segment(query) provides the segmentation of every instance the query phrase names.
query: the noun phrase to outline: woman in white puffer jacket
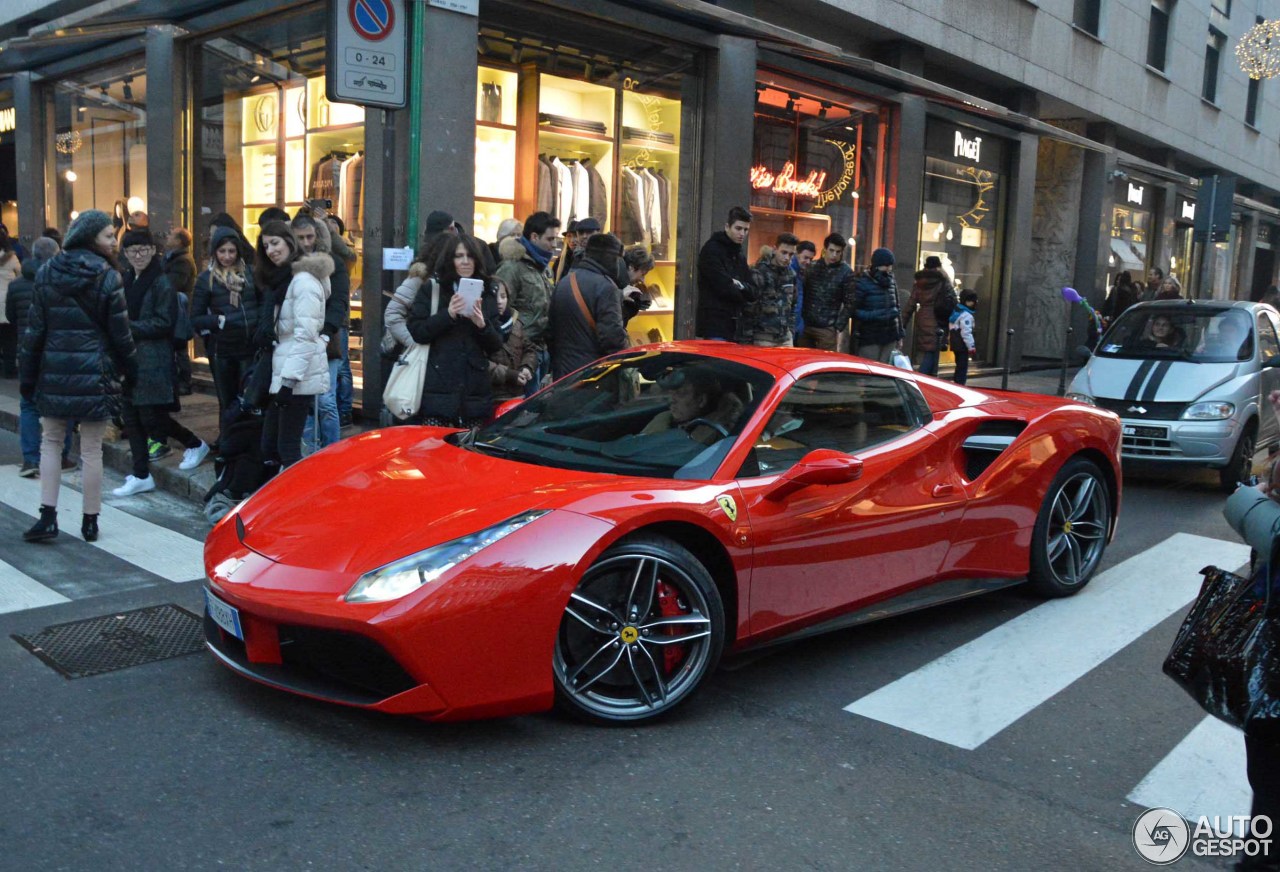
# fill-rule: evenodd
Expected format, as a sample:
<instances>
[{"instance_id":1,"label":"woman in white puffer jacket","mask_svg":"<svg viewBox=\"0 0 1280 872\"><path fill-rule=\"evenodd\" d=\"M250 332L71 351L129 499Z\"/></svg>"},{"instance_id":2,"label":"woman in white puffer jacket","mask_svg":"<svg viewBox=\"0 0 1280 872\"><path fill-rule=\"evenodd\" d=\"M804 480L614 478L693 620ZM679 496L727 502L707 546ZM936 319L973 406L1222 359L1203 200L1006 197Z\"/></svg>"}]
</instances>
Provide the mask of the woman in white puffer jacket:
<instances>
[{"instance_id":1,"label":"woman in white puffer jacket","mask_svg":"<svg viewBox=\"0 0 1280 872\"><path fill-rule=\"evenodd\" d=\"M325 343L321 338L326 300L330 292L329 278L334 271L334 261L328 253L299 254L290 234L286 236L282 226L279 234L271 234L277 225L273 221L264 228L259 240L263 255L277 268L291 261L292 275L283 299L276 308L275 333L276 342L272 355L271 394L263 429L263 458L286 467L301 459L301 439L307 416L316 397L329 389L329 371Z\"/></svg>"}]
</instances>

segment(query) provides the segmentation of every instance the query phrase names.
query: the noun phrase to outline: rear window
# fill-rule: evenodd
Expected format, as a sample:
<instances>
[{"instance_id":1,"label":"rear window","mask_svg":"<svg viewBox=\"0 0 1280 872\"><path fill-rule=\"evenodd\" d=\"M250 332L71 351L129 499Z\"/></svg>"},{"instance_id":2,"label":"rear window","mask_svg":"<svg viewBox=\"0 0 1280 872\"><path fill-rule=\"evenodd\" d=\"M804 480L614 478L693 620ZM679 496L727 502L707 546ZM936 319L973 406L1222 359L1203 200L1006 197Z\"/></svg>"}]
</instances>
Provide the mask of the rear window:
<instances>
[{"instance_id":1,"label":"rear window","mask_svg":"<svg viewBox=\"0 0 1280 872\"><path fill-rule=\"evenodd\" d=\"M1252 320L1246 311L1234 308L1213 308L1183 304L1166 306L1154 306L1127 309L1107 332L1098 346L1098 355L1104 357L1139 358L1167 358L1201 362L1230 362L1253 359L1255 341Z\"/></svg>"}]
</instances>

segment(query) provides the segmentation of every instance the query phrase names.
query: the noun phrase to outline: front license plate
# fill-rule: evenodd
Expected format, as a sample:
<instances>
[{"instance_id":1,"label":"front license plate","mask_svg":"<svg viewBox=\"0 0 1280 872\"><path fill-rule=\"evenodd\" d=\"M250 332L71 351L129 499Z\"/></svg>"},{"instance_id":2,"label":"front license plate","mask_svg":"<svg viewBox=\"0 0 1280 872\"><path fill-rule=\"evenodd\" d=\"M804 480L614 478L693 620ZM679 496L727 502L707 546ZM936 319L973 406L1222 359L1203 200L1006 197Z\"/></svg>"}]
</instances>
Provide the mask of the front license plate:
<instances>
[{"instance_id":1,"label":"front license plate","mask_svg":"<svg viewBox=\"0 0 1280 872\"><path fill-rule=\"evenodd\" d=\"M1123 435L1141 438L1155 438L1160 439L1167 438L1167 428L1151 426L1125 425L1123 428Z\"/></svg>"},{"instance_id":2,"label":"front license plate","mask_svg":"<svg viewBox=\"0 0 1280 872\"><path fill-rule=\"evenodd\" d=\"M214 622L223 629L238 639L244 640L239 614L237 609L222 601L215 596L206 587L204 591L206 602L207 612Z\"/></svg>"}]
</instances>

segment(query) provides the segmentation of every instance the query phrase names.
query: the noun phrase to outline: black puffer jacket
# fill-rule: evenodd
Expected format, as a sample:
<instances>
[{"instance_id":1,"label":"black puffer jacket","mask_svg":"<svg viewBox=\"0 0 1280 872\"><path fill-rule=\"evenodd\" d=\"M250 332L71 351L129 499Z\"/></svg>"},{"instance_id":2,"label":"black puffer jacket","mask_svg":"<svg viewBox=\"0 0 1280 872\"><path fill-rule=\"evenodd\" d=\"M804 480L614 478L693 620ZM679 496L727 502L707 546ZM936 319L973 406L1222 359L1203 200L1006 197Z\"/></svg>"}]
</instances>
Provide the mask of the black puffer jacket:
<instances>
[{"instance_id":1,"label":"black puffer jacket","mask_svg":"<svg viewBox=\"0 0 1280 872\"><path fill-rule=\"evenodd\" d=\"M857 275L854 287L854 315L856 319L857 341L862 345L891 343L903 337L896 285L892 272L884 272L877 269L868 269Z\"/></svg>"},{"instance_id":2,"label":"black puffer jacket","mask_svg":"<svg viewBox=\"0 0 1280 872\"><path fill-rule=\"evenodd\" d=\"M34 294L34 280L38 266L44 263L31 256L21 263L21 276L10 283L5 303L6 319L14 325L19 337L28 327L28 313Z\"/></svg>"},{"instance_id":3,"label":"black puffer jacket","mask_svg":"<svg viewBox=\"0 0 1280 872\"><path fill-rule=\"evenodd\" d=\"M502 347L502 338L496 326L498 317L496 297L490 289L481 296L485 325L481 330L464 314L455 319L448 314L449 302L456 289L441 285L437 314L431 314L431 293L418 293L406 323L414 341L431 345L420 410L422 418L488 418L493 410L488 356Z\"/></svg>"},{"instance_id":4,"label":"black puffer jacket","mask_svg":"<svg viewBox=\"0 0 1280 872\"><path fill-rule=\"evenodd\" d=\"M178 314L177 294L170 284L160 258L156 257L139 276L128 268L123 275L130 330L136 348L137 378L128 399L136 406L160 406L176 410L175 371L173 363L173 337Z\"/></svg>"},{"instance_id":5,"label":"black puffer jacket","mask_svg":"<svg viewBox=\"0 0 1280 872\"><path fill-rule=\"evenodd\" d=\"M120 409L120 390L113 376L119 370L132 379L136 373L135 353L120 276L103 257L85 248L60 252L37 272L27 331L23 335L20 368L21 386L35 388L37 409L41 416L97 421L112 418ZM93 318L76 302L78 296Z\"/></svg>"},{"instance_id":6,"label":"black puffer jacket","mask_svg":"<svg viewBox=\"0 0 1280 872\"><path fill-rule=\"evenodd\" d=\"M253 271L241 263L237 271L243 272L244 284L240 294L239 305L232 305L230 288L213 272L212 267L206 269L197 277L191 312L193 328L200 332L209 331L215 355L231 358L246 359L253 356L253 337L259 318L260 294L254 283ZM229 228L214 227L210 245L211 263L216 263L216 249L228 240L237 241L239 235ZM219 328L219 315L226 319Z\"/></svg>"}]
</instances>

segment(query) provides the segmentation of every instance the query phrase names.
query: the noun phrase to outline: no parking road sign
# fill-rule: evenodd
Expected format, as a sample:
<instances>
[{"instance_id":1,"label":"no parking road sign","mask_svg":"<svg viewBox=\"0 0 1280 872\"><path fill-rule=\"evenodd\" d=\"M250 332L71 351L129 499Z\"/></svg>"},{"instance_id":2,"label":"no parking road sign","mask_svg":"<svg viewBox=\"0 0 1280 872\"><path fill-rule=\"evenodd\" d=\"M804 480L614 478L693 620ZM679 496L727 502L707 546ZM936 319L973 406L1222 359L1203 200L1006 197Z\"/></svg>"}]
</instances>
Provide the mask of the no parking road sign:
<instances>
[{"instance_id":1,"label":"no parking road sign","mask_svg":"<svg viewBox=\"0 0 1280 872\"><path fill-rule=\"evenodd\" d=\"M404 108L407 103L408 25L404 0L329 0L329 29L326 53L326 96L330 101L396 109Z\"/></svg>"}]
</instances>

